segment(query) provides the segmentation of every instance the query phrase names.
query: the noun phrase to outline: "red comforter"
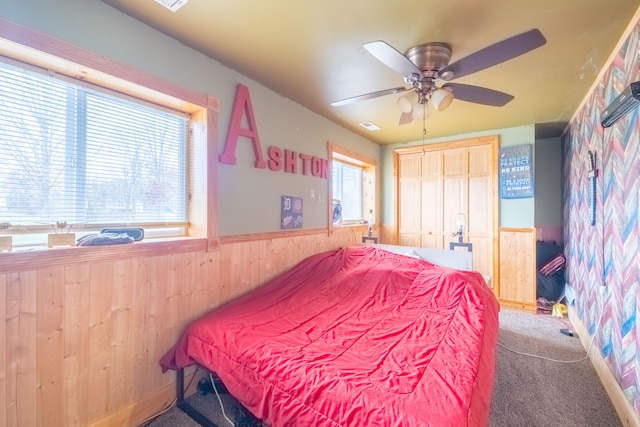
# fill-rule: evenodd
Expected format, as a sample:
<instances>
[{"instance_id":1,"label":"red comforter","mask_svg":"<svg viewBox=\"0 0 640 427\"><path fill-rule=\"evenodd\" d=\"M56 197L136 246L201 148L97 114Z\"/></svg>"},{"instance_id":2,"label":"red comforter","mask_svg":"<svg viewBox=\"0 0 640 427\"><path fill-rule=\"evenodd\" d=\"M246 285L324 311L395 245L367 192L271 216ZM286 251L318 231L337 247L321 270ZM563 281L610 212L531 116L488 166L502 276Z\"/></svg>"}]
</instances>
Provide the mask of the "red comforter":
<instances>
[{"instance_id":1,"label":"red comforter","mask_svg":"<svg viewBox=\"0 0 640 427\"><path fill-rule=\"evenodd\" d=\"M442 268L422 260L395 254L370 246L356 246L310 256L288 272L246 295L213 311L191 324L179 341L160 361L164 371L197 363L218 374L231 394L256 416L273 426L453 426L485 426L488 420L495 369L495 352L498 330L498 304L479 273Z\"/></svg>"}]
</instances>

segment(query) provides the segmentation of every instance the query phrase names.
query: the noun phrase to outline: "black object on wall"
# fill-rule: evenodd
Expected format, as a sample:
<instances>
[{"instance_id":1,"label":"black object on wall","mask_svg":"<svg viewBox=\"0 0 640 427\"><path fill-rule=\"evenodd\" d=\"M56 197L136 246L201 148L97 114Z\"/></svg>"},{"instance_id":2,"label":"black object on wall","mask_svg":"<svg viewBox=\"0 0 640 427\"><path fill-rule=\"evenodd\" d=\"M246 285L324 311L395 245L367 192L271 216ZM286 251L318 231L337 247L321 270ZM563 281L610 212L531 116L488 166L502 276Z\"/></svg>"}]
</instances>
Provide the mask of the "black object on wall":
<instances>
[{"instance_id":1,"label":"black object on wall","mask_svg":"<svg viewBox=\"0 0 640 427\"><path fill-rule=\"evenodd\" d=\"M616 97L612 103L604 110L601 116L601 123L604 128L608 127L614 124L618 120L634 108L640 103L640 81L632 83L622 91L622 93Z\"/></svg>"}]
</instances>

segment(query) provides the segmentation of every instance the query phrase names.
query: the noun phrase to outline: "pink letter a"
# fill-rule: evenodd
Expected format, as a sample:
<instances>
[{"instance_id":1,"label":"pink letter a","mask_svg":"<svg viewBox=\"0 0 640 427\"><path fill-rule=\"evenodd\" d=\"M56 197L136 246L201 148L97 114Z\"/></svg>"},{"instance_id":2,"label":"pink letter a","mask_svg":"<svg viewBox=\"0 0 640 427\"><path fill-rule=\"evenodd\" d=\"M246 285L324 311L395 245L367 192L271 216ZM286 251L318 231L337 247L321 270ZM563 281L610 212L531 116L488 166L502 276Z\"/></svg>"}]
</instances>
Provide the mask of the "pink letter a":
<instances>
[{"instance_id":1,"label":"pink letter a","mask_svg":"<svg viewBox=\"0 0 640 427\"><path fill-rule=\"evenodd\" d=\"M236 165L236 160L235 153L239 137L243 136L251 139L253 147L255 159L254 167L259 168L266 168L266 163L263 158L262 152L250 98L248 88L242 84L238 84L235 96L234 103L227 135L223 152L218 156L221 163ZM241 127L243 113L247 115L247 130Z\"/></svg>"}]
</instances>

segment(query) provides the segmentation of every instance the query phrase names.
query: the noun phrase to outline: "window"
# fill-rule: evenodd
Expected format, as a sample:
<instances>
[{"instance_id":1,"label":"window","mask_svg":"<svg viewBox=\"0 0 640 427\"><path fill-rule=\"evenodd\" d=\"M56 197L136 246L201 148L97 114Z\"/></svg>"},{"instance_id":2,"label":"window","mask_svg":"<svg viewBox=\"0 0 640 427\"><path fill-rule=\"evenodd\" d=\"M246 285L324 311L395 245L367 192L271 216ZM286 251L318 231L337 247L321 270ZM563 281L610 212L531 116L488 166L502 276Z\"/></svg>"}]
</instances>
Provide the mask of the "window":
<instances>
[{"instance_id":1,"label":"window","mask_svg":"<svg viewBox=\"0 0 640 427\"><path fill-rule=\"evenodd\" d=\"M333 201L332 209L333 225L344 225L365 223L368 219L371 212L375 212L375 161L332 144L330 144L329 151L332 167L331 193ZM340 204L336 210L336 204Z\"/></svg>"},{"instance_id":2,"label":"window","mask_svg":"<svg viewBox=\"0 0 640 427\"><path fill-rule=\"evenodd\" d=\"M362 168L354 165L335 160L334 159L332 169L333 199L340 200L343 223L363 221L362 198Z\"/></svg>"},{"instance_id":3,"label":"window","mask_svg":"<svg viewBox=\"0 0 640 427\"><path fill-rule=\"evenodd\" d=\"M146 229L163 229L166 235L184 235L187 220L186 203L186 151L189 119L187 115L123 97L10 64L0 63L0 174L0 227L14 233L14 246L44 242L43 233L50 233L57 222L66 222L74 231L99 229L108 226L142 226Z\"/></svg>"}]
</instances>

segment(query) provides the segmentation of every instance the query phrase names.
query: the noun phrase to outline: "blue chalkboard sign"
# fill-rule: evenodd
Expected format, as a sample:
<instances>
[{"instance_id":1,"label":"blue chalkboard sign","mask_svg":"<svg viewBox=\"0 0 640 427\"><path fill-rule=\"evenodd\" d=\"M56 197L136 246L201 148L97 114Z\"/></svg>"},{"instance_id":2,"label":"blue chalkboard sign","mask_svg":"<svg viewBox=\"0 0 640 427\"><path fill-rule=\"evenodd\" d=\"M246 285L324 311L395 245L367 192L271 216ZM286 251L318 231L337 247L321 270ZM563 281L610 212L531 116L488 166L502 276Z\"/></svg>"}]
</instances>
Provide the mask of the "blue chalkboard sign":
<instances>
[{"instance_id":1,"label":"blue chalkboard sign","mask_svg":"<svg viewBox=\"0 0 640 427\"><path fill-rule=\"evenodd\" d=\"M501 198L506 199L525 198L534 197L533 157L532 157L533 147L531 143L523 145L506 147L501 148L499 154L500 192Z\"/></svg>"}]
</instances>

